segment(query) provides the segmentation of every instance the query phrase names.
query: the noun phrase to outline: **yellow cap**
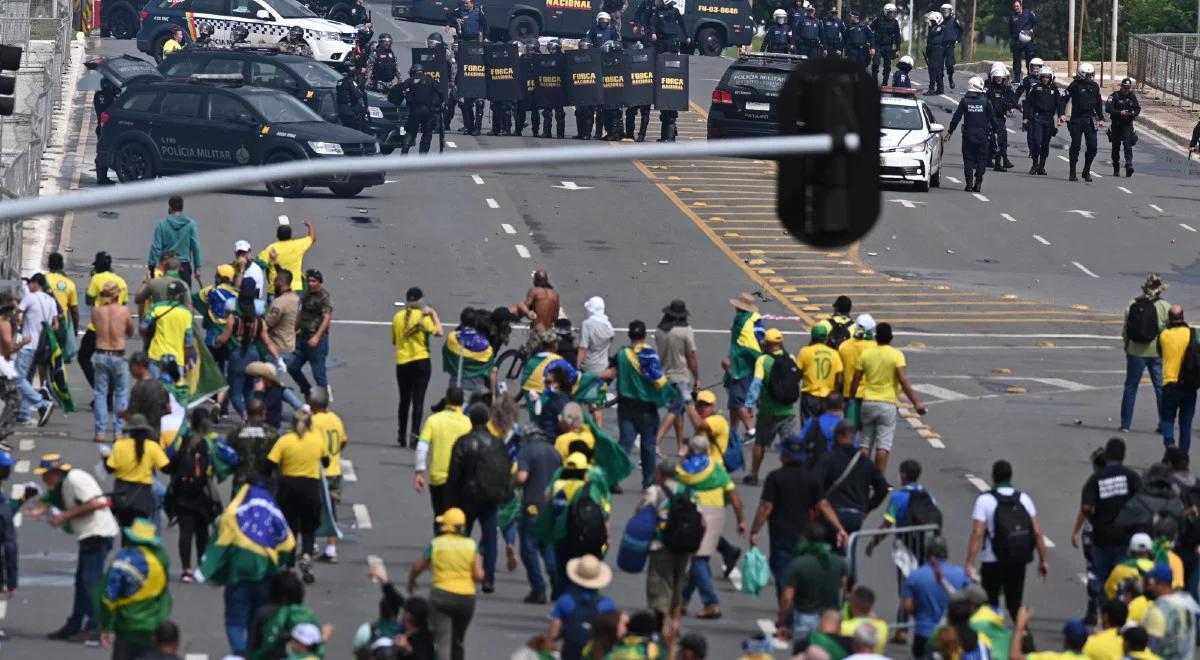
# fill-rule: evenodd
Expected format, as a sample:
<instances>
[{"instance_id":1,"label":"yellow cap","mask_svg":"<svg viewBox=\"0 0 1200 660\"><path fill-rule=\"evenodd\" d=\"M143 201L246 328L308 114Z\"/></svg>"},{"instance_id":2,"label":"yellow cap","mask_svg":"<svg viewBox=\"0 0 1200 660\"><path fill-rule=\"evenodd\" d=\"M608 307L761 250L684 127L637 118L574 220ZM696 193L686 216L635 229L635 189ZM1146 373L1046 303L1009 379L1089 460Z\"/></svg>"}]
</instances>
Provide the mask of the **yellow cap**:
<instances>
[{"instance_id":1,"label":"yellow cap","mask_svg":"<svg viewBox=\"0 0 1200 660\"><path fill-rule=\"evenodd\" d=\"M236 275L236 270L231 264L222 264L217 267L216 276L232 280Z\"/></svg>"},{"instance_id":2,"label":"yellow cap","mask_svg":"<svg viewBox=\"0 0 1200 660\"><path fill-rule=\"evenodd\" d=\"M711 405L715 405L717 401L716 395L710 390L702 390L696 394L696 402Z\"/></svg>"},{"instance_id":3,"label":"yellow cap","mask_svg":"<svg viewBox=\"0 0 1200 660\"><path fill-rule=\"evenodd\" d=\"M52 470L60 470L65 472L70 470L71 466L63 462L63 457L59 453L43 455L39 463L39 466L33 470L35 475L42 475Z\"/></svg>"},{"instance_id":4,"label":"yellow cap","mask_svg":"<svg viewBox=\"0 0 1200 660\"><path fill-rule=\"evenodd\" d=\"M783 334L778 328L772 328L765 331L764 341L772 343L783 343Z\"/></svg>"},{"instance_id":5,"label":"yellow cap","mask_svg":"<svg viewBox=\"0 0 1200 660\"><path fill-rule=\"evenodd\" d=\"M564 465L566 469L580 470L588 468L588 460L585 454L581 452L572 452L567 458Z\"/></svg>"},{"instance_id":6,"label":"yellow cap","mask_svg":"<svg viewBox=\"0 0 1200 660\"><path fill-rule=\"evenodd\" d=\"M466 517L464 511L459 508L455 507L446 510L443 514L436 517L436 522L440 524L443 529L459 529L466 525Z\"/></svg>"}]
</instances>

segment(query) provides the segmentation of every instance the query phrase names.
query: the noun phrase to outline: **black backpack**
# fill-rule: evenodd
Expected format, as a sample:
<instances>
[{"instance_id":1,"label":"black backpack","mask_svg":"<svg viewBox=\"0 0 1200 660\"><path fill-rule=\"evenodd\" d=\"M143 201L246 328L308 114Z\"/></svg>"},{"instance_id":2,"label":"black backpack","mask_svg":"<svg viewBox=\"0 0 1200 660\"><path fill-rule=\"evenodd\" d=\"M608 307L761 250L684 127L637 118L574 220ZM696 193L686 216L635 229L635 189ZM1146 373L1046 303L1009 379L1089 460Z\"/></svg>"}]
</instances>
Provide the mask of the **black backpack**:
<instances>
[{"instance_id":1,"label":"black backpack","mask_svg":"<svg viewBox=\"0 0 1200 660\"><path fill-rule=\"evenodd\" d=\"M1143 296L1134 300L1128 311L1125 323L1125 335L1128 340L1139 343L1150 343L1157 337L1159 330L1159 318L1157 309L1153 300Z\"/></svg>"},{"instance_id":2,"label":"black backpack","mask_svg":"<svg viewBox=\"0 0 1200 660\"><path fill-rule=\"evenodd\" d=\"M826 436L820 422L821 416L811 418L808 429L803 436L802 440L807 456L806 464L813 467L828 450L829 440Z\"/></svg>"},{"instance_id":3,"label":"black backpack","mask_svg":"<svg viewBox=\"0 0 1200 660\"><path fill-rule=\"evenodd\" d=\"M476 466L475 478L471 483L472 492L476 499L483 503L501 503L507 501L511 495L512 462L507 450L502 442L496 438L486 442L480 453Z\"/></svg>"},{"instance_id":4,"label":"black backpack","mask_svg":"<svg viewBox=\"0 0 1200 660\"><path fill-rule=\"evenodd\" d=\"M854 324L853 320L848 317L840 316L834 316L827 320L831 327L826 344L836 350L845 341L851 338L852 334L851 328Z\"/></svg>"},{"instance_id":5,"label":"black backpack","mask_svg":"<svg viewBox=\"0 0 1200 660\"><path fill-rule=\"evenodd\" d=\"M991 536L992 548L998 562L1005 564L1014 564L1025 565L1032 561L1035 545L1035 540L1031 517L1021 501L1019 491L1015 491L1010 495L1003 495L994 490L990 492L997 502L993 517L993 532Z\"/></svg>"},{"instance_id":6,"label":"black backpack","mask_svg":"<svg viewBox=\"0 0 1200 660\"><path fill-rule=\"evenodd\" d=\"M943 515L928 492L922 489L911 491L908 501L906 516L903 525L910 526L936 524L940 529L943 523Z\"/></svg>"},{"instance_id":7,"label":"black backpack","mask_svg":"<svg viewBox=\"0 0 1200 660\"><path fill-rule=\"evenodd\" d=\"M766 390L771 399L780 404L794 404L800 397L801 375L800 370L794 358L786 352L781 352L781 354L773 356L773 364L767 377Z\"/></svg>"},{"instance_id":8,"label":"black backpack","mask_svg":"<svg viewBox=\"0 0 1200 660\"><path fill-rule=\"evenodd\" d=\"M672 495L666 523L662 533L664 547L670 552L678 554L694 554L700 547L704 534L704 521L702 515L687 489L681 489Z\"/></svg>"},{"instance_id":9,"label":"black backpack","mask_svg":"<svg viewBox=\"0 0 1200 660\"><path fill-rule=\"evenodd\" d=\"M1195 329L1190 329L1188 343L1181 360L1179 375L1179 382L1185 386L1194 389L1200 389L1200 350L1196 343Z\"/></svg>"},{"instance_id":10,"label":"black backpack","mask_svg":"<svg viewBox=\"0 0 1200 660\"><path fill-rule=\"evenodd\" d=\"M569 559L589 554L602 558L607 542L607 532L604 512L600 505L585 492L581 492L568 508L565 544Z\"/></svg>"}]
</instances>

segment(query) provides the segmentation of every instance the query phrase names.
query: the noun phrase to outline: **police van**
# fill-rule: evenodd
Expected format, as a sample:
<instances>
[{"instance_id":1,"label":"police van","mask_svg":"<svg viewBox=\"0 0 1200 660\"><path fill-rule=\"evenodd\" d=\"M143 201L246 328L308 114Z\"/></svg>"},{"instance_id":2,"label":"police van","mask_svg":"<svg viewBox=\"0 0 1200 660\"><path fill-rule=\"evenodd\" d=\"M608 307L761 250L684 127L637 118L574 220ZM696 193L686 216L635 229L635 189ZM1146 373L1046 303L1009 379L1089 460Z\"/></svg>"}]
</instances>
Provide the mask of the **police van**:
<instances>
[{"instance_id":1,"label":"police van","mask_svg":"<svg viewBox=\"0 0 1200 660\"><path fill-rule=\"evenodd\" d=\"M484 0L482 5L491 33L489 37L498 40L526 40L540 35L564 38L578 38L595 25L596 14L601 10L604 0ZM687 31L701 54L719 56L726 46L750 45L755 29L748 0L676 0L676 6L682 14ZM459 6L460 0L392 0L392 15L395 19L428 24L446 25L449 13ZM627 38L633 35L631 23L641 0L631 0L622 18L622 33Z\"/></svg>"},{"instance_id":2,"label":"police van","mask_svg":"<svg viewBox=\"0 0 1200 660\"><path fill-rule=\"evenodd\" d=\"M340 125L328 123L302 102L278 90L240 85L241 75L207 76L198 74L186 81L141 81L130 84L113 105L99 115L100 135L97 148L96 167L113 171L121 182L151 179L160 176L238 166L269 164L334 156L374 155L380 150L374 137ZM328 187L336 196L353 197L367 187L384 183L382 172L376 173L299 178L267 182L266 188L273 196L296 197L308 186Z\"/></svg>"},{"instance_id":3,"label":"police van","mask_svg":"<svg viewBox=\"0 0 1200 660\"><path fill-rule=\"evenodd\" d=\"M162 48L176 26L182 28L186 34L185 42L194 40L202 26L211 25L214 30L212 41L217 46L232 44L231 30L236 26L244 26L249 32L247 42L254 46L274 46L286 40L290 28L297 26L303 30L303 40L311 48L314 59L335 64L341 64L355 45L355 33L350 26L320 17L296 0L150 0L141 13L141 26L137 36L138 51L162 59Z\"/></svg>"}]
</instances>

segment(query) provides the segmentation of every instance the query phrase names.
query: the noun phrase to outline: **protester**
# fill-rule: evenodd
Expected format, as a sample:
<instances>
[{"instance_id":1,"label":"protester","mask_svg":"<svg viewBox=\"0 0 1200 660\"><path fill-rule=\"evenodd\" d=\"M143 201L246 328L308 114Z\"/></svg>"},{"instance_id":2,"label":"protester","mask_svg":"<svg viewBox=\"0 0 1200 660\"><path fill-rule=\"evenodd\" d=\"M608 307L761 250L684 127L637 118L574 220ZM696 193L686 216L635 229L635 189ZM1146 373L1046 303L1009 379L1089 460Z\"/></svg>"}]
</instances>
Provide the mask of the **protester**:
<instances>
[{"instance_id":1,"label":"protester","mask_svg":"<svg viewBox=\"0 0 1200 660\"><path fill-rule=\"evenodd\" d=\"M751 472L743 478L743 485L757 485L759 472L766 450L772 446L777 438L783 440L794 434L796 420L795 403L800 397L800 374L794 360L783 348L783 333L775 327L766 331L762 338L762 354L755 360L745 398L745 404L749 407L757 406Z\"/></svg>"},{"instance_id":2,"label":"protester","mask_svg":"<svg viewBox=\"0 0 1200 660\"><path fill-rule=\"evenodd\" d=\"M397 442L403 447L415 447L418 439L408 436L410 408L411 412L411 427L414 432L421 427L425 395L431 375L430 347L429 340L430 336L442 337L443 331L436 310L425 304L422 289L413 286L406 293L405 307L394 315L392 322L392 343L395 347L396 379L399 392Z\"/></svg>"},{"instance_id":3,"label":"protester","mask_svg":"<svg viewBox=\"0 0 1200 660\"><path fill-rule=\"evenodd\" d=\"M851 421L842 419L835 428L835 443L832 451L826 454L816 466L825 496L836 513L843 529L850 534L860 529L867 514L879 506L887 497L890 487L876 464L865 457L863 452L855 447L855 434L857 430Z\"/></svg>"},{"instance_id":4,"label":"protester","mask_svg":"<svg viewBox=\"0 0 1200 660\"><path fill-rule=\"evenodd\" d=\"M1101 472L1090 475L1083 488L1082 501L1073 532L1072 543L1076 547L1080 546L1082 528L1085 520L1091 524L1093 570L1100 580L1104 581L1125 554L1127 530L1116 524L1116 520L1128 501L1141 489L1141 479L1136 472L1124 466L1126 446L1121 438L1111 438L1104 449L1105 467Z\"/></svg>"},{"instance_id":5,"label":"protester","mask_svg":"<svg viewBox=\"0 0 1200 660\"><path fill-rule=\"evenodd\" d=\"M484 569L475 541L463 534L466 524L466 514L459 508L449 508L435 519L441 527L441 533L432 540L419 560L413 565L408 578L408 593L414 593L418 576L426 570L432 568L432 585L429 599L437 648L445 650L442 657L452 660L465 660L466 654L464 642L475 608L475 585L484 580Z\"/></svg>"},{"instance_id":6,"label":"protester","mask_svg":"<svg viewBox=\"0 0 1200 660\"><path fill-rule=\"evenodd\" d=\"M570 583L556 601L550 616L550 624L546 635L548 640L562 640L561 655L562 660L581 660L584 648L591 639L591 628L596 616L617 609L612 600L600 594L600 590L608 586L612 578L612 570L598 558L591 554L568 560L566 574Z\"/></svg>"},{"instance_id":7,"label":"protester","mask_svg":"<svg viewBox=\"0 0 1200 660\"><path fill-rule=\"evenodd\" d=\"M670 304L663 308L663 315L655 335L657 350L662 360L663 372L671 386L677 388L678 394L668 407L668 411L657 433L656 442L661 442L673 427L676 435L676 446L682 455L684 449L683 420L687 403L692 400L693 394L699 386L699 370L694 333L688 322L689 313L683 300L672 300Z\"/></svg>"},{"instance_id":8,"label":"protester","mask_svg":"<svg viewBox=\"0 0 1200 660\"><path fill-rule=\"evenodd\" d=\"M676 478L680 484L696 494L704 522L704 533L699 547L692 558L688 582L683 591L683 601L685 608L694 590L699 590L703 608L696 616L701 619L713 619L720 618L719 598L712 581L710 558L717 549L718 542L723 530L726 505L732 508L736 518L739 535L745 536L747 532L741 500L723 465L710 459L708 438L695 435L689 442L689 453L676 469Z\"/></svg>"},{"instance_id":9,"label":"protester","mask_svg":"<svg viewBox=\"0 0 1200 660\"><path fill-rule=\"evenodd\" d=\"M1168 311L1171 305L1161 297L1168 286L1155 272L1146 276L1141 288L1142 293L1128 304L1125 310L1121 334L1126 355L1126 371L1120 410L1120 433L1128 433L1132 425L1137 393L1143 373L1148 370L1155 396L1155 411L1161 411L1162 379L1162 363L1159 355L1158 338L1167 325Z\"/></svg>"},{"instance_id":10,"label":"protester","mask_svg":"<svg viewBox=\"0 0 1200 660\"><path fill-rule=\"evenodd\" d=\"M464 400L463 390L453 386L446 390L444 408L427 419L422 429L417 447L415 463L414 489L420 494L426 487L426 470L429 474L428 483L434 516L440 515L446 509L444 487L447 480L453 447L459 438L471 431L471 421L461 412Z\"/></svg>"},{"instance_id":11,"label":"protester","mask_svg":"<svg viewBox=\"0 0 1200 660\"><path fill-rule=\"evenodd\" d=\"M155 472L164 470L171 463L158 441L158 429L152 428L143 416L134 413L124 428L129 437L119 438L110 448L102 446L101 455L107 454L104 465L113 475L112 512L121 527L129 527L136 518L150 518L157 507L156 500L152 490Z\"/></svg>"},{"instance_id":12,"label":"protester","mask_svg":"<svg viewBox=\"0 0 1200 660\"><path fill-rule=\"evenodd\" d=\"M963 567L948 562L948 550L945 540L936 536L926 544L926 560L904 580L901 592L902 608L914 617L912 653L915 658L925 658L934 632L951 602L947 587L959 590L965 589L970 582Z\"/></svg>"},{"instance_id":13,"label":"protester","mask_svg":"<svg viewBox=\"0 0 1200 660\"><path fill-rule=\"evenodd\" d=\"M914 393L907 377L907 362L902 352L892 347L893 332L890 323L879 323L875 332L877 346L863 351L859 357L859 362L850 389L856 393L861 383L863 387L861 414L863 446L874 455L874 460L881 472L886 472L887 461L892 449L898 417L898 394L902 390L918 414L924 415L926 410Z\"/></svg>"},{"instance_id":14,"label":"protester","mask_svg":"<svg viewBox=\"0 0 1200 660\"><path fill-rule=\"evenodd\" d=\"M138 518L122 530L127 542L124 548L117 553L105 577L103 592L99 599L98 620L101 633L101 645L113 648L112 660L135 660L154 650L155 631L171 616L172 599L168 589L169 562L154 524L145 518Z\"/></svg>"},{"instance_id":15,"label":"protester","mask_svg":"<svg viewBox=\"0 0 1200 660\"><path fill-rule=\"evenodd\" d=\"M313 430L311 415L300 411L295 411L291 431L281 436L267 455L267 460L278 468L277 490L279 504L290 529L297 533L301 541L300 549L299 568L307 580L311 581L312 560L315 553L315 534L319 524L323 506L322 489L320 480L322 467L329 461L328 443ZM294 556L288 560L288 567L298 565Z\"/></svg>"},{"instance_id":16,"label":"protester","mask_svg":"<svg viewBox=\"0 0 1200 660\"><path fill-rule=\"evenodd\" d=\"M481 586L483 593L492 593L494 589L497 548L497 523L498 507L511 493L510 485L512 470L512 463L500 439L493 435L488 428L490 419L488 407L482 403L473 403L467 415L471 423L471 431L457 439L451 452L445 491L445 506L461 509L467 517L465 533L469 536L476 520L480 523L485 577Z\"/></svg>"},{"instance_id":17,"label":"protester","mask_svg":"<svg viewBox=\"0 0 1200 660\"><path fill-rule=\"evenodd\" d=\"M308 269L305 274L308 287L301 299L297 325L298 332L296 350L287 366L288 372L299 386L302 396L307 397L312 386L302 371L304 364L310 365L315 386L328 389L329 385L327 378L326 363L329 351L329 340L330 324L334 307L329 293L324 287L324 276L318 269Z\"/></svg>"},{"instance_id":18,"label":"protester","mask_svg":"<svg viewBox=\"0 0 1200 660\"><path fill-rule=\"evenodd\" d=\"M556 587L556 565L553 546L538 538L533 528L541 507L546 505L545 494L562 462L560 455L541 432L526 432L522 438L522 442L517 458L517 471L514 482L522 488L519 522L521 563L525 566L530 591L522 602L533 604L543 604L547 602L547 579L550 587Z\"/></svg>"},{"instance_id":19,"label":"protester","mask_svg":"<svg viewBox=\"0 0 1200 660\"><path fill-rule=\"evenodd\" d=\"M91 359L95 381L94 420L95 440L102 443L107 439L108 421L110 410L109 401L113 401L112 412L124 410L128 405L128 371L125 361L126 339L133 336L135 327L129 308L119 302L120 290L117 282L109 281L104 284L100 293L100 305L92 310L90 317L95 329L95 351ZM122 420L119 415L113 414L113 429L115 438L122 435Z\"/></svg>"},{"instance_id":20,"label":"protester","mask_svg":"<svg viewBox=\"0 0 1200 660\"><path fill-rule=\"evenodd\" d=\"M195 222L183 213L185 200L176 194L168 199L168 214L156 225L147 261L147 268L152 271L163 252L170 250L179 258L181 265L179 271L181 280L186 284L190 282L194 272L198 283L200 282L201 255L199 238Z\"/></svg>"},{"instance_id":21,"label":"protester","mask_svg":"<svg viewBox=\"0 0 1200 660\"><path fill-rule=\"evenodd\" d=\"M311 390L308 400L311 411L312 431L325 440L327 459L323 464L323 473L330 502L330 512L335 523L337 519L337 506L342 500L343 474L342 453L348 443L348 438L345 426L340 416L329 409L329 396L325 389L317 387ZM329 563L337 563L337 535L326 537L326 544L323 551L317 556L317 560Z\"/></svg>"},{"instance_id":22,"label":"protester","mask_svg":"<svg viewBox=\"0 0 1200 660\"><path fill-rule=\"evenodd\" d=\"M201 558L209 542L209 527L221 510L219 500L213 491L214 458L210 453L208 439L208 412L203 409L194 409L192 413L187 434L182 440L167 470L171 477L164 506L169 516L179 526L179 550L181 569L181 581L185 583L193 582L191 549L194 540L197 560Z\"/></svg>"},{"instance_id":23,"label":"protester","mask_svg":"<svg viewBox=\"0 0 1200 660\"><path fill-rule=\"evenodd\" d=\"M818 521L809 525L809 532L795 548L795 554L784 574L776 626L782 635L801 643L807 641L812 631L817 628L821 612L831 608L837 608L846 587L848 568L845 559L836 553L827 541L824 528Z\"/></svg>"}]
</instances>

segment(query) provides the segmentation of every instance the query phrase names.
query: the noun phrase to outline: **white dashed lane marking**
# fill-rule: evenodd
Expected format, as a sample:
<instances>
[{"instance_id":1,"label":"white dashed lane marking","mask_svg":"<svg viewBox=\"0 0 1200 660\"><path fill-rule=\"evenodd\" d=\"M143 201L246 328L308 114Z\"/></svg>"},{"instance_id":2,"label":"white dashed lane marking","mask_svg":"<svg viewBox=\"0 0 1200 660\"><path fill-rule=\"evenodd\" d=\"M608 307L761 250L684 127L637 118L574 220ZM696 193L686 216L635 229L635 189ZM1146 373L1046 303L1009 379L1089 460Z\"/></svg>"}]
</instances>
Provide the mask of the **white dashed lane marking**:
<instances>
[{"instance_id":1,"label":"white dashed lane marking","mask_svg":"<svg viewBox=\"0 0 1200 660\"><path fill-rule=\"evenodd\" d=\"M278 223L281 225L289 225L290 221L287 215L279 215L278 218Z\"/></svg>"},{"instance_id":2,"label":"white dashed lane marking","mask_svg":"<svg viewBox=\"0 0 1200 660\"><path fill-rule=\"evenodd\" d=\"M1160 213L1164 212L1162 208L1160 206L1153 204L1149 204L1149 207L1156 211Z\"/></svg>"},{"instance_id":3,"label":"white dashed lane marking","mask_svg":"<svg viewBox=\"0 0 1200 660\"><path fill-rule=\"evenodd\" d=\"M209 657L208 654L191 653L184 656L184 660L208 660Z\"/></svg>"},{"instance_id":4,"label":"white dashed lane marking","mask_svg":"<svg viewBox=\"0 0 1200 660\"><path fill-rule=\"evenodd\" d=\"M30 468L30 460L19 460L13 467L13 473L25 473L29 472Z\"/></svg>"},{"instance_id":5,"label":"white dashed lane marking","mask_svg":"<svg viewBox=\"0 0 1200 660\"><path fill-rule=\"evenodd\" d=\"M1035 235L1031 236L1037 241L1042 244L1046 246L1050 246L1051 242L1039 235Z\"/></svg>"},{"instance_id":6,"label":"white dashed lane marking","mask_svg":"<svg viewBox=\"0 0 1200 660\"><path fill-rule=\"evenodd\" d=\"M517 230L511 225L506 223L502 223L502 228L505 233L511 235L515 235Z\"/></svg>"},{"instance_id":7,"label":"white dashed lane marking","mask_svg":"<svg viewBox=\"0 0 1200 660\"><path fill-rule=\"evenodd\" d=\"M914 390L946 401L963 400L969 398L967 395L935 385L924 383L911 385Z\"/></svg>"},{"instance_id":8,"label":"white dashed lane marking","mask_svg":"<svg viewBox=\"0 0 1200 660\"><path fill-rule=\"evenodd\" d=\"M353 509L358 529L372 529L372 523L370 515L366 506L360 503L353 504Z\"/></svg>"},{"instance_id":9,"label":"white dashed lane marking","mask_svg":"<svg viewBox=\"0 0 1200 660\"><path fill-rule=\"evenodd\" d=\"M274 198L274 202L277 203L283 203L285 198L277 196L275 197Z\"/></svg>"},{"instance_id":10,"label":"white dashed lane marking","mask_svg":"<svg viewBox=\"0 0 1200 660\"><path fill-rule=\"evenodd\" d=\"M1180 223L1179 226L1188 231L1192 232L1196 232L1197 230L1191 226L1185 223Z\"/></svg>"},{"instance_id":11,"label":"white dashed lane marking","mask_svg":"<svg viewBox=\"0 0 1200 660\"><path fill-rule=\"evenodd\" d=\"M343 481L348 482L355 482L358 480L352 461L348 459L341 459L340 464L341 462Z\"/></svg>"},{"instance_id":12,"label":"white dashed lane marking","mask_svg":"<svg viewBox=\"0 0 1200 660\"><path fill-rule=\"evenodd\" d=\"M16 483L12 485L10 498L14 500L19 500L23 497L25 488L23 484Z\"/></svg>"},{"instance_id":13,"label":"white dashed lane marking","mask_svg":"<svg viewBox=\"0 0 1200 660\"><path fill-rule=\"evenodd\" d=\"M1077 261L1072 261L1072 265L1090 277L1099 279L1097 278L1101 277L1090 270L1084 265Z\"/></svg>"},{"instance_id":14,"label":"white dashed lane marking","mask_svg":"<svg viewBox=\"0 0 1200 660\"><path fill-rule=\"evenodd\" d=\"M1069 160L1067 157L1060 154L1057 157L1064 162L1068 162L1069 164Z\"/></svg>"},{"instance_id":15,"label":"white dashed lane marking","mask_svg":"<svg viewBox=\"0 0 1200 660\"><path fill-rule=\"evenodd\" d=\"M6 619L7 609L7 601L0 600L0 620Z\"/></svg>"},{"instance_id":16,"label":"white dashed lane marking","mask_svg":"<svg viewBox=\"0 0 1200 660\"><path fill-rule=\"evenodd\" d=\"M960 184L962 182L957 178L950 176L945 177L952 183L956 184Z\"/></svg>"},{"instance_id":17,"label":"white dashed lane marking","mask_svg":"<svg viewBox=\"0 0 1200 660\"><path fill-rule=\"evenodd\" d=\"M1007 213L1000 213L1001 217L1002 217L1008 221L1013 223L1017 222L1017 219L1011 215Z\"/></svg>"},{"instance_id":18,"label":"white dashed lane marking","mask_svg":"<svg viewBox=\"0 0 1200 660\"><path fill-rule=\"evenodd\" d=\"M1015 130L1010 128L1006 128L1007 132L1011 134L1016 134L1016 132Z\"/></svg>"},{"instance_id":19,"label":"white dashed lane marking","mask_svg":"<svg viewBox=\"0 0 1200 660\"><path fill-rule=\"evenodd\" d=\"M955 99L945 94L941 94L940 97L952 103L957 103L959 102Z\"/></svg>"},{"instance_id":20,"label":"white dashed lane marking","mask_svg":"<svg viewBox=\"0 0 1200 660\"><path fill-rule=\"evenodd\" d=\"M1118 186L1118 189L1127 194L1133 194L1131 190L1123 186Z\"/></svg>"},{"instance_id":21,"label":"white dashed lane marking","mask_svg":"<svg viewBox=\"0 0 1200 660\"><path fill-rule=\"evenodd\" d=\"M515 248L521 258L527 259L531 258L531 254L527 247L521 244L516 244Z\"/></svg>"},{"instance_id":22,"label":"white dashed lane marking","mask_svg":"<svg viewBox=\"0 0 1200 660\"><path fill-rule=\"evenodd\" d=\"M973 196L982 202L990 202L989 198L980 193L973 193Z\"/></svg>"},{"instance_id":23,"label":"white dashed lane marking","mask_svg":"<svg viewBox=\"0 0 1200 660\"><path fill-rule=\"evenodd\" d=\"M446 144L447 148L457 148L457 144L455 142L451 141L447 141Z\"/></svg>"},{"instance_id":24,"label":"white dashed lane marking","mask_svg":"<svg viewBox=\"0 0 1200 660\"><path fill-rule=\"evenodd\" d=\"M21 439L19 442L19 451L32 451L35 447L35 441L32 439Z\"/></svg>"},{"instance_id":25,"label":"white dashed lane marking","mask_svg":"<svg viewBox=\"0 0 1200 660\"><path fill-rule=\"evenodd\" d=\"M968 474L964 476L969 482L981 492L987 492L991 487L986 481L972 474Z\"/></svg>"},{"instance_id":26,"label":"white dashed lane marking","mask_svg":"<svg viewBox=\"0 0 1200 660\"><path fill-rule=\"evenodd\" d=\"M493 198L487 198L486 201L488 207L492 209L496 209L500 208L498 202Z\"/></svg>"},{"instance_id":27,"label":"white dashed lane marking","mask_svg":"<svg viewBox=\"0 0 1200 660\"><path fill-rule=\"evenodd\" d=\"M472 174L471 177L476 185L484 185L484 181L480 175L476 174Z\"/></svg>"}]
</instances>

